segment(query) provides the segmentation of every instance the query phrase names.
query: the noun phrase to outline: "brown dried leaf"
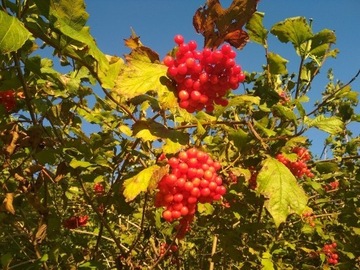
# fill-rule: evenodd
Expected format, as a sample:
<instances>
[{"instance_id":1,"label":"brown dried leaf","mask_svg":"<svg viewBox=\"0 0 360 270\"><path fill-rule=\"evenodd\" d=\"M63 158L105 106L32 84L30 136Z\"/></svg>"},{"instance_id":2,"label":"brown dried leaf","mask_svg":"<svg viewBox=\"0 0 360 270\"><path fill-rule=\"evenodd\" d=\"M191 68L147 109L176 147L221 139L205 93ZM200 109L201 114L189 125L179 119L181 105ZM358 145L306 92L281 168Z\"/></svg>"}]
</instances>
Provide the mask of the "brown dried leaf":
<instances>
[{"instance_id":1,"label":"brown dried leaf","mask_svg":"<svg viewBox=\"0 0 360 270\"><path fill-rule=\"evenodd\" d=\"M5 198L3 202L4 207L6 211L12 214L15 214L15 210L13 206L13 203L14 193L6 193Z\"/></svg>"},{"instance_id":2,"label":"brown dried leaf","mask_svg":"<svg viewBox=\"0 0 360 270\"><path fill-rule=\"evenodd\" d=\"M233 46L239 49L243 48L246 44L248 40L247 33L242 28L250 19L253 14L256 10L258 0L233 0L232 4L226 9L223 8L218 0L208 0L206 5L197 10L193 18L193 24L196 31L204 36L204 47L217 48L225 41L229 42Z\"/></svg>"},{"instance_id":3,"label":"brown dried leaf","mask_svg":"<svg viewBox=\"0 0 360 270\"><path fill-rule=\"evenodd\" d=\"M43 223L39 225L38 229L35 234L34 237L34 242L38 243L39 244L46 238L47 232L47 225L44 223Z\"/></svg>"}]
</instances>

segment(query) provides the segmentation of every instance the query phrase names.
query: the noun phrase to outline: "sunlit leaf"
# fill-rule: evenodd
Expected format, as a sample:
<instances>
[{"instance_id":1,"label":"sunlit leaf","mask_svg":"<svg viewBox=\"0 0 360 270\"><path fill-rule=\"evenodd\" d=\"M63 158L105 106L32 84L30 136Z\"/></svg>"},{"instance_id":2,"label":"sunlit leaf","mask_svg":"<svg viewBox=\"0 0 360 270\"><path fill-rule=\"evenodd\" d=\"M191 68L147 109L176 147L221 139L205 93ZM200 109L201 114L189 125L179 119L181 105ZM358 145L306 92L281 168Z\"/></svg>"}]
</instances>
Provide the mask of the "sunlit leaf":
<instances>
[{"instance_id":1,"label":"sunlit leaf","mask_svg":"<svg viewBox=\"0 0 360 270\"><path fill-rule=\"evenodd\" d=\"M323 57L330 47L330 46L336 42L336 36L334 31L327 29L323 29L323 30L315 34L311 39L311 45L309 54L316 56L317 57Z\"/></svg>"},{"instance_id":2,"label":"sunlit leaf","mask_svg":"<svg viewBox=\"0 0 360 270\"><path fill-rule=\"evenodd\" d=\"M131 201L135 199L140 193L150 189L150 190L156 187L156 185L161 179L168 171L168 167L161 167L157 165L153 165L144 169L139 173L132 177L125 180L123 185L124 189L123 194L127 201Z\"/></svg>"},{"instance_id":3,"label":"sunlit leaf","mask_svg":"<svg viewBox=\"0 0 360 270\"><path fill-rule=\"evenodd\" d=\"M0 10L0 52L4 54L11 52L16 51L21 48L31 35L30 33L16 17L11 16L7 14L2 10Z\"/></svg>"},{"instance_id":4,"label":"sunlit leaf","mask_svg":"<svg viewBox=\"0 0 360 270\"><path fill-rule=\"evenodd\" d=\"M165 143L162 148L162 149L165 154L174 154L178 152L182 149L183 145L181 143L177 142L173 142L173 141L169 139L165 139Z\"/></svg>"},{"instance_id":5,"label":"sunlit leaf","mask_svg":"<svg viewBox=\"0 0 360 270\"><path fill-rule=\"evenodd\" d=\"M257 185L258 183L257 191L266 197L265 206L273 218L276 226L278 226L287 219L288 215L294 213L301 215L307 204L307 197L303 189L298 184L295 177L285 165L273 158L269 157L264 161L263 166L257 177Z\"/></svg>"},{"instance_id":6,"label":"sunlit leaf","mask_svg":"<svg viewBox=\"0 0 360 270\"><path fill-rule=\"evenodd\" d=\"M151 91L158 95L159 102L165 109L174 108L177 104L177 100L175 96L168 88L167 84L170 82L166 79L167 67L159 63L151 51L146 47L141 47L133 50L127 57L127 65L122 70L115 83L114 91L119 95L128 99L130 99L147 93Z\"/></svg>"},{"instance_id":7,"label":"sunlit leaf","mask_svg":"<svg viewBox=\"0 0 360 270\"><path fill-rule=\"evenodd\" d=\"M305 124L306 124L310 127L315 127L326 132L330 134L337 134L343 132L344 128L344 124L341 119L335 116L329 117L327 117L323 115L319 115L314 119L305 118Z\"/></svg>"},{"instance_id":8,"label":"sunlit leaf","mask_svg":"<svg viewBox=\"0 0 360 270\"><path fill-rule=\"evenodd\" d=\"M291 42L295 48L299 48L301 44L309 40L313 36L312 31L310 26L304 17L292 17L294 18L289 18L285 20L274 25L271 30L272 34L278 37L281 42L286 43Z\"/></svg>"},{"instance_id":9,"label":"sunlit leaf","mask_svg":"<svg viewBox=\"0 0 360 270\"><path fill-rule=\"evenodd\" d=\"M263 23L264 13L259 12L255 12L250 19L246 25L246 29L248 30L248 34L250 38L250 40L265 46L267 37L268 31L264 26Z\"/></svg>"},{"instance_id":10,"label":"sunlit leaf","mask_svg":"<svg viewBox=\"0 0 360 270\"><path fill-rule=\"evenodd\" d=\"M93 164L89 162L85 161L83 161L74 159L72 160L71 161L69 165L73 168L74 168L74 169L79 167L84 168L90 167L94 165Z\"/></svg>"}]
</instances>

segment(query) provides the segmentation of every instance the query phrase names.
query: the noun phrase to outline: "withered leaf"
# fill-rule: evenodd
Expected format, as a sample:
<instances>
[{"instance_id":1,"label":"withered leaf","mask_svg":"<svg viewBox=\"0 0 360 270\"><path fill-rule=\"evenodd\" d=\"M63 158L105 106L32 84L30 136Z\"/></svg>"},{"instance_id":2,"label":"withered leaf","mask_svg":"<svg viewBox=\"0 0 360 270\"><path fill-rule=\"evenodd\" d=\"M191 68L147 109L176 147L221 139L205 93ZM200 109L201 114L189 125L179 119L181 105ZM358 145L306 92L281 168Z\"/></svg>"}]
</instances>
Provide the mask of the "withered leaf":
<instances>
[{"instance_id":1,"label":"withered leaf","mask_svg":"<svg viewBox=\"0 0 360 270\"><path fill-rule=\"evenodd\" d=\"M6 193L5 198L3 202L3 205L6 211L12 214L15 214L15 210L13 206L14 193Z\"/></svg>"},{"instance_id":2,"label":"withered leaf","mask_svg":"<svg viewBox=\"0 0 360 270\"><path fill-rule=\"evenodd\" d=\"M208 0L206 5L197 10L193 18L193 25L196 31L204 36L204 46L210 48L217 48L225 41L229 43L233 46L239 49L243 48L246 44L248 40L247 33L241 28L248 22L255 11L257 6L257 0L233 0L232 4L226 9L223 8L218 0Z\"/></svg>"}]
</instances>

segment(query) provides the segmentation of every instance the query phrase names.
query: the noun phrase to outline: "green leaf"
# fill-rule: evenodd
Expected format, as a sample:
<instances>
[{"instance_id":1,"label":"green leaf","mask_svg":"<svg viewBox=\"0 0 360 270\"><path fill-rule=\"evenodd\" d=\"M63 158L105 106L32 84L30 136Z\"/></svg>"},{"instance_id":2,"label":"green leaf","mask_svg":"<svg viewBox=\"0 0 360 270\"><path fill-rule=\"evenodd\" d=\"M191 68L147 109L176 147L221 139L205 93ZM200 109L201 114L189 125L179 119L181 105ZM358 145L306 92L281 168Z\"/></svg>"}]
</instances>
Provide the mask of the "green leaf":
<instances>
[{"instance_id":1,"label":"green leaf","mask_svg":"<svg viewBox=\"0 0 360 270\"><path fill-rule=\"evenodd\" d=\"M279 74L284 75L288 73L286 66L287 60L283 58L280 55L270 52L268 54L268 62L271 74Z\"/></svg>"},{"instance_id":2,"label":"green leaf","mask_svg":"<svg viewBox=\"0 0 360 270\"><path fill-rule=\"evenodd\" d=\"M319 173L323 174L328 173L332 173L340 171L338 164L339 163L333 162L323 161L321 162L317 162L316 165L316 169Z\"/></svg>"},{"instance_id":3,"label":"green leaf","mask_svg":"<svg viewBox=\"0 0 360 270\"><path fill-rule=\"evenodd\" d=\"M342 133L344 129L344 124L340 118L334 116L330 117L325 117L324 115L320 115L313 119L305 118L304 120L305 124L309 126L310 127L315 127L326 132L330 134L335 134Z\"/></svg>"},{"instance_id":4,"label":"green leaf","mask_svg":"<svg viewBox=\"0 0 360 270\"><path fill-rule=\"evenodd\" d=\"M266 41L268 32L269 31L264 28L263 23L264 13L259 12L255 12L250 19L246 25L246 28L249 36L251 40L262 45L266 45Z\"/></svg>"},{"instance_id":5,"label":"green leaf","mask_svg":"<svg viewBox=\"0 0 360 270\"><path fill-rule=\"evenodd\" d=\"M257 185L258 183L257 191L268 199L265 202L265 206L273 218L276 226L278 227L282 222L286 221L288 215L294 213L301 215L305 208L307 203L307 197L303 189L298 184L295 177L285 165L273 158L270 157L265 160L261 169L257 177Z\"/></svg>"},{"instance_id":6,"label":"green leaf","mask_svg":"<svg viewBox=\"0 0 360 270\"><path fill-rule=\"evenodd\" d=\"M275 105L274 104L273 109L276 110L277 114L283 117L287 120L294 121L294 123L297 119L297 118L293 110L287 107L280 105Z\"/></svg>"},{"instance_id":7,"label":"green leaf","mask_svg":"<svg viewBox=\"0 0 360 270\"><path fill-rule=\"evenodd\" d=\"M89 63L97 73L104 88L113 88L115 74L118 67L117 65L113 66L109 73L108 73L110 66L109 61L99 48L98 48L94 39L89 32L89 27L85 26L86 22L88 18L88 14L85 10L85 5L83 0L63 0L61 1L52 1L50 5L50 20L53 24L54 27L64 35L79 43L72 42L72 46L65 46L63 50L74 49L80 52L85 52L83 60ZM71 42L66 37L65 38L66 42Z\"/></svg>"},{"instance_id":8,"label":"green leaf","mask_svg":"<svg viewBox=\"0 0 360 270\"><path fill-rule=\"evenodd\" d=\"M268 137L276 136L276 132L272 130L267 128L260 123L261 122L255 121L254 122L254 126L259 129Z\"/></svg>"},{"instance_id":9,"label":"green leaf","mask_svg":"<svg viewBox=\"0 0 360 270\"><path fill-rule=\"evenodd\" d=\"M3 269L8 269L8 267L12 260L13 259L11 254L9 253L5 253L7 254L2 255L0 260L1 262L1 266L2 264Z\"/></svg>"},{"instance_id":10,"label":"green leaf","mask_svg":"<svg viewBox=\"0 0 360 270\"><path fill-rule=\"evenodd\" d=\"M69 165L73 168L74 168L74 169L79 167L83 168L87 168L88 167L93 166L93 164L89 162L85 161L83 161L74 159L72 160L71 161Z\"/></svg>"},{"instance_id":11,"label":"green leaf","mask_svg":"<svg viewBox=\"0 0 360 270\"><path fill-rule=\"evenodd\" d=\"M264 252L262 256L261 263L263 267L260 269L265 270L274 270L274 266L272 261L272 257L270 253L268 252Z\"/></svg>"},{"instance_id":12,"label":"green leaf","mask_svg":"<svg viewBox=\"0 0 360 270\"><path fill-rule=\"evenodd\" d=\"M315 34L311 39L311 45L309 54L318 57L323 57L328 50L332 44L336 42L336 36L334 31L327 29L323 29L323 30Z\"/></svg>"},{"instance_id":13,"label":"green leaf","mask_svg":"<svg viewBox=\"0 0 360 270\"><path fill-rule=\"evenodd\" d=\"M153 141L161 138L165 139L169 139L174 142L181 143L179 144L183 145L187 144L189 140L189 134L179 131L168 128L161 124L150 119L149 121L141 120L136 122L133 126L133 136L140 138L146 141Z\"/></svg>"},{"instance_id":14,"label":"green leaf","mask_svg":"<svg viewBox=\"0 0 360 270\"><path fill-rule=\"evenodd\" d=\"M139 173L132 177L125 180L123 185L124 189L123 194L127 201L132 201L142 192L156 188L157 184L161 179L162 177L168 173L168 166L162 167L157 165L153 165L149 167L144 169Z\"/></svg>"},{"instance_id":15,"label":"green leaf","mask_svg":"<svg viewBox=\"0 0 360 270\"><path fill-rule=\"evenodd\" d=\"M248 133L244 131L241 129L231 129L228 134L229 139L234 142L235 147L237 147L239 151L243 150L246 146L247 147L251 139Z\"/></svg>"},{"instance_id":16,"label":"green leaf","mask_svg":"<svg viewBox=\"0 0 360 270\"><path fill-rule=\"evenodd\" d=\"M285 20L274 25L271 30L272 34L278 37L281 42L286 43L291 42L295 48L299 48L301 44L307 41L313 36L312 31L309 25L304 17L292 17L294 18L289 18Z\"/></svg>"},{"instance_id":17,"label":"green leaf","mask_svg":"<svg viewBox=\"0 0 360 270\"><path fill-rule=\"evenodd\" d=\"M256 96L246 95L238 95L240 96L235 96L235 97L230 99L229 101L229 105L227 106L244 106L259 105L260 103L260 97Z\"/></svg>"},{"instance_id":18,"label":"green leaf","mask_svg":"<svg viewBox=\"0 0 360 270\"><path fill-rule=\"evenodd\" d=\"M4 11L0 10L0 53L4 54L19 50L29 38L31 34L23 25L18 19L5 13Z\"/></svg>"},{"instance_id":19,"label":"green leaf","mask_svg":"<svg viewBox=\"0 0 360 270\"><path fill-rule=\"evenodd\" d=\"M173 141L169 139L165 139L165 143L163 147L162 148L163 153L168 154L174 154L178 152L182 149L183 145L177 142L173 142Z\"/></svg>"},{"instance_id":20,"label":"green leaf","mask_svg":"<svg viewBox=\"0 0 360 270\"><path fill-rule=\"evenodd\" d=\"M177 100L174 94L168 90L166 76L167 70L167 66L154 62L158 60L154 59L153 52L149 52L149 49L145 47L140 47L133 50L127 58L127 65L125 66L116 80L114 90L117 94L128 99L134 98L134 97L145 94L150 91L152 91L158 95L160 104L167 109L173 108L177 106Z\"/></svg>"},{"instance_id":21,"label":"green leaf","mask_svg":"<svg viewBox=\"0 0 360 270\"><path fill-rule=\"evenodd\" d=\"M203 203L205 204L199 203L197 209L200 214L205 216L212 215L213 215L214 210L215 210L213 206L209 203Z\"/></svg>"}]
</instances>

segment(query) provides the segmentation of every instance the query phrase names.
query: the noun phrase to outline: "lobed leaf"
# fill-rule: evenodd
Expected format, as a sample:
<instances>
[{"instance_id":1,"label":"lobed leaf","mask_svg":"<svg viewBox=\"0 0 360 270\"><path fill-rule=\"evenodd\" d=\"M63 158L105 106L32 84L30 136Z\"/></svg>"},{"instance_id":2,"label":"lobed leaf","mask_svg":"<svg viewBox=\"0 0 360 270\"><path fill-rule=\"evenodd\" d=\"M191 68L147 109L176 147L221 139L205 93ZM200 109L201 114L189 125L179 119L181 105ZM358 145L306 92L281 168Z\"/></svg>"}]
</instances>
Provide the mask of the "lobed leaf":
<instances>
[{"instance_id":1,"label":"lobed leaf","mask_svg":"<svg viewBox=\"0 0 360 270\"><path fill-rule=\"evenodd\" d=\"M344 124L341 119L335 116L329 117L327 117L323 115L319 115L314 119L305 118L304 121L309 127L315 127L326 132L330 134L338 134L343 132L344 128Z\"/></svg>"},{"instance_id":2,"label":"lobed leaf","mask_svg":"<svg viewBox=\"0 0 360 270\"><path fill-rule=\"evenodd\" d=\"M250 19L246 25L246 29L248 30L248 34L250 38L250 40L260 44L264 46L266 46L266 42L268 33L268 30L264 27L263 23L264 13L259 12L255 12Z\"/></svg>"},{"instance_id":3,"label":"lobed leaf","mask_svg":"<svg viewBox=\"0 0 360 270\"><path fill-rule=\"evenodd\" d=\"M285 20L274 25L270 32L278 38L281 42L286 43L291 42L295 48L299 48L303 43L307 41L313 36L311 28L304 17L293 17Z\"/></svg>"},{"instance_id":4,"label":"lobed leaf","mask_svg":"<svg viewBox=\"0 0 360 270\"><path fill-rule=\"evenodd\" d=\"M294 213L301 215L307 204L307 197L303 189L298 184L295 177L285 165L273 158L270 157L265 160L261 169L257 177L257 185L258 183L257 191L267 199L265 202L265 206L273 218L276 226L278 226L287 219L288 215Z\"/></svg>"},{"instance_id":5,"label":"lobed leaf","mask_svg":"<svg viewBox=\"0 0 360 270\"><path fill-rule=\"evenodd\" d=\"M204 47L215 48L226 41L236 48L240 49L246 45L248 38L246 31L242 30L243 26L247 23L256 10L258 0L234 0L228 8L223 8L221 5L219 0L208 0L206 5L197 10L193 18L193 25L196 31L204 36Z\"/></svg>"},{"instance_id":6,"label":"lobed leaf","mask_svg":"<svg viewBox=\"0 0 360 270\"><path fill-rule=\"evenodd\" d=\"M288 74L287 68L286 67L286 63L289 61L275 53L269 52L268 55L268 64L270 69L270 73L273 74L279 74L284 75Z\"/></svg>"},{"instance_id":7,"label":"lobed leaf","mask_svg":"<svg viewBox=\"0 0 360 270\"><path fill-rule=\"evenodd\" d=\"M142 192L156 188L157 184L161 179L165 175L168 173L168 166L162 167L157 165L153 165L144 169L139 173L132 177L125 180L123 184L124 189L123 194L127 201L132 201Z\"/></svg>"},{"instance_id":8,"label":"lobed leaf","mask_svg":"<svg viewBox=\"0 0 360 270\"><path fill-rule=\"evenodd\" d=\"M14 17L9 15L5 11L0 10L0 53L4 54L16 51L21 48L31 35L30 33L18 19Z\"/></svg>"}]
</instances>

